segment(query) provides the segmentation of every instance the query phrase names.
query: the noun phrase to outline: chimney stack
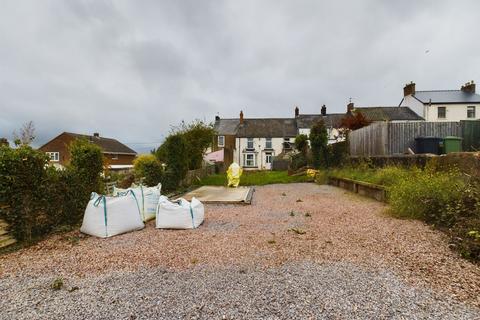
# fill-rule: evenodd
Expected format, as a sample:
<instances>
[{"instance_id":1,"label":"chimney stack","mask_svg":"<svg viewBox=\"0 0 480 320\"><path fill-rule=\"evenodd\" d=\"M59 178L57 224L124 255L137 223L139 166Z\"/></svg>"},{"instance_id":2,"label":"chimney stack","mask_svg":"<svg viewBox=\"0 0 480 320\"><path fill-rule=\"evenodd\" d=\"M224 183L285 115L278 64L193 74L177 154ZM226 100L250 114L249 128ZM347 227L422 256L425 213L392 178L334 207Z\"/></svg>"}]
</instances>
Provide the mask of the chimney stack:
<instances>
[{"instance_id":1,"label":"chimney stack","mask_svg":"<svg viewBox=\"0 0 480 320\"><path fill-rule=\"evenodd\" d=\"M299 115L299 109L297 105L295 108L295 117L297 118Z\"/></svg>"},{"instance_id":2,"label":"chimney stack","mask_svg":"<svg viewBox=\"0 0 480 320\"><path fill-rule=\"evenodd\" d=\"M0 146L5 145L5 146L9 146L9 143L7 139L5 138L0 138Z\"/></svg>"},{"instance_id":3,"label":"chimney stack","mask_svg":"<svg viewBox=\"0 0 480 320\"><path fill-rule=\"evenodd\" d=\"M240 111L240 124L243 124L244 120L244 116L243 111Z\"/></svg>"},{"instance_id":4,"label":"chimney stack","mask_svg":"<svg viewBox=\"0 0 480 320\"><path fill-rule=\"evenodd\" d=\"M321 114L322 116L326 116L327 112L327 109L325 105L322 105L321 110Z\"/></svg>"},{"instance_id":5,"label":"chimney stack","mask_svg":"<svg viewBox=\"0 0 480 320\"><path fill-rule=\"evenodd\" d=\"M350 102L347 106L347 113L351 113L353 111L354 107L354 103L352 102Z\"/></svg>"},{"instance_id":6,"label":"chimney stack","mask_svg":"<svg viewBox=\"0 0 480 320\"><path fill-rule=\"evenodd\" d=\"M96 132L92 135L96 138L99 138L99 136L100 138L99 133Z\"/></svg>"},{"instance_id":7,"label":"chimney stack","mask_svg":"<svg viewBox=\"0 0 480 320\"><path fill-rule=\"evenodd\" d=\"M403 89L404 91L404 97L410 95L414 95L415 93L415 83L411 81L408 85L407 83Z\"/></svg>"},{"instance_id":8,"label":"chimney stack","mask_svg":"<svg viewBox=\"0 0 480 320\"><path fill-rule=\"evenodd\" d=\"M476 86L473 80L470 82L465 83L461 88L461 92L462 91L466 93L469 93L474 94L476 91Z\"/></svg>"}]
</instances>

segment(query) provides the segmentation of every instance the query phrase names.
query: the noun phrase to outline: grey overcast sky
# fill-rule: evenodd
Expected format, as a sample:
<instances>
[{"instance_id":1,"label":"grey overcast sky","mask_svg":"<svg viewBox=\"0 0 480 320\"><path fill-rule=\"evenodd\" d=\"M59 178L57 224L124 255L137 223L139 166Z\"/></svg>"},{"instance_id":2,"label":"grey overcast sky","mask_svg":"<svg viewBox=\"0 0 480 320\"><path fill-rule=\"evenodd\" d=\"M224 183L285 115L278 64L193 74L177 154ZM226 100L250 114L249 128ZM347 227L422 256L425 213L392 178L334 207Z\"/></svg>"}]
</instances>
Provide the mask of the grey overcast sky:
<instances>
[{"instance_id":1,"label":"grey overcast sky","mask_svg":"<svg viewBox=\"0 0 480 320\"><path fill-rule=\"evenodd\" d=\"M102 136L114 137L141 152L147 151L164 138L171 125L195 119L212 121L217 113L222 117L237 117L241 109L247 117L292 117L295 104L304 113L318 113L322 104L326 104L328 112L343 112L350 96L360 106L398 105L402 97L403 84L415 81L418 89L457 89L468 80L480 80L480 1L383 1L379 0L347 1L281 1L145 0L141 1L63 0L0 0L0 136L11 138L12 131L31 119L35 122L37 135L36 146L40 145L63 131L86 133L100 132Z\"/></svg>"}]
</instances>

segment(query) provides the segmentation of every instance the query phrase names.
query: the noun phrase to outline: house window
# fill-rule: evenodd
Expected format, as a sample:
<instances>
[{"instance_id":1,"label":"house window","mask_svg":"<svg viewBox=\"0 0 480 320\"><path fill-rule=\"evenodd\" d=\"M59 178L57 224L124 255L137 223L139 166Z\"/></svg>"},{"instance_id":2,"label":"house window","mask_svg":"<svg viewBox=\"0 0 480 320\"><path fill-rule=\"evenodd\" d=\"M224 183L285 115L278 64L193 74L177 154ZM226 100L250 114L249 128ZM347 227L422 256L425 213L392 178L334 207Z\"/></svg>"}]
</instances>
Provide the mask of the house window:
<instances>
[{"instance_id":1,"label":"house window","mask_svg":"<svg viewBox=\"0 0 480 320\"><path fill-rule=\"evenodd\" d=\"M247 138L247 149L254 149L254 139L252 138Z\"/></svg>"},{"instance_id":2,"label":"house window","mask_svg":"<svg viewBox=\"0 0 480 320\"><path fill-rule=\"evenodd\" d=\"M272 149L272 138L266 138L265 147L267 149Z\"/></svg>"},{"instance_id":3,"label":"house window","mask_svg":"<svg viewBox=\"0 0 480 320\"><path fill-rule=\"evenodd\" d=\"M265 160L266 164L271 164L272 162L272 153L270 152L268 152L264 155L266 156Z\"/></svg>"},{"instance_id":4,"label":"house window","mask_svg":"<svg viewBox=\"0 0 480 320\"><path fill-rule=\"evenodd\" d=\"M47 152L47 155L50 157L50 161L57 162L59 161L59 152Z\"/></svg>"},{"instance_id":5,"label":"house window","mask_svg":"<svg viewBox=\"0 0 480 320\"><path fill-rule=\"evenodd\" d=\"M284 138L284 140L283 145L284 149L291 149L292 147L290 143L290 138Z\"/></svg>"},{"instance_id":6,"label":"house window","mask_svg":"<svg viewBox=\"0 0 480 320\"><path fill-rule=\"evenodd\" d=\"M246 153L248 154L244 154L244 166L247 167L255 167L255 154L253 153Z\"/></svg>"},{"instance_id":7,"label":"house window","mask_svg":"<svg viewBox=\"0 0 480 320\"><path fill-rule=\"evenodd\" d=\"M110 159L114 160L118 160L118 154L112 154L112 158Z\"/></svg>"},{"instance_id":8,"label":"house window","mask_svg":"<svg viewBox=\"0 0 480 320\"><path fill-rule=\"evenodd\" d=\"M437 113L437 117L440 119L445 119L446 117L446 107L438 107Z\"/></svg>"},{"instance_id":9,"label":"house window","mask_svg":"<svg viewBox=\"0 0 480 320\"><path fill-rule=\"evenodd\" d=\"M476 113L475 106L468 106L467 109L467 118L476 118Z\"/></svg>"},{"instance_id":10,"label":"house window","mask_svg":"<svg viewBox=\"0 0 480 320\"><path fill-rule=\"evenodd\" d=\"M225 145L225 136L218 136L218 147L224 147Z\"/></svg>"}]
</instances>

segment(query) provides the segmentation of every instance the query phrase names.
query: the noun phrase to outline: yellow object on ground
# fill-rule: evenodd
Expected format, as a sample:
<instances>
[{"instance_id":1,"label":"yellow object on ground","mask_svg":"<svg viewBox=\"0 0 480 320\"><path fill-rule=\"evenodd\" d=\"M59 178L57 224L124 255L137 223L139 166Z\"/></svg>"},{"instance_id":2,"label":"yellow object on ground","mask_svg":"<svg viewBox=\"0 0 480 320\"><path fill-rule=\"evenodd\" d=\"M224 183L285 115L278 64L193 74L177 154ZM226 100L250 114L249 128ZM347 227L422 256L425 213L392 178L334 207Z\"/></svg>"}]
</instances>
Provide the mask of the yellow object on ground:
<instances>
[{"instance_id":1,"label":"yellow object on ground","mask_svg":"<svg viewBox=\"0 0 480 320\"><path fill-rule=\"evenodd\" d=\"M319 171L314 169L307 169L306 173L307 175L308 176L314 178Z\"/></svg>"},{"instance_id":2,"label":"yellow object on ground","mask_svg":"<svg viewBox=\"0 0 480 320\"><path fill-rule=\"evenodd\" d=\"M240 182L240 178L243 172L243 170L238 164L234 162L229 167L227 171L228 185L228 187L238 187L238 186Z\"/></svg>"}]
</instances>

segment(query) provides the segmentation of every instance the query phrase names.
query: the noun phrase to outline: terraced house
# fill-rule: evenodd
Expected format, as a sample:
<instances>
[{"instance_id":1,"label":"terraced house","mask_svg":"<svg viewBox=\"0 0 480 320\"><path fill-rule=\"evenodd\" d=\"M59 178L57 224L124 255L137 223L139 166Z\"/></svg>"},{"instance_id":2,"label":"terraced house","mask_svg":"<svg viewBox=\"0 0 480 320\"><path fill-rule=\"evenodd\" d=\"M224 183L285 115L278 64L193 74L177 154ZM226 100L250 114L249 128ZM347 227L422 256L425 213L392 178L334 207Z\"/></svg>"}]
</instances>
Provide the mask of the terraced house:
<instances>
[{"instance_id":1,"label":"terraced house","mask_svg":"<svg viewBox=\"0 0 480 320\"><path fill-rule=\"evenodd\" d=\"M404 86L404 96L400 103L400 106L408 106L427 121L437 122L450 121L473 120L480 119L480 95L476 93L476 86L473 80L460 87L460 90L438 90L416 91L416 84L412 82Z\"/></svg>"},{"instance_id":2,"label":"terraced house","mask_svg":"<svg viewBox=\"0 0 480 320\"><path fill-rule=\"evenodd\" d=\"M391 107L387 106L365 107L354 107L354 103L348 103L346 113L334 113L328 114L326 106L322 106L319 114L300 114L299 108L295 107L293 118L245 118L241 111L239 118L222 119L217 115L214 127L217 133L213 148L214 152L223 150L223 157L220 157L227 168L232 162L236 162L246 170L270 170L273 157L293 151L295 137L299 134L309 135L311 127L317 122L322 120L326 126L329 144L343 141L344 137L341 132L342 119L357 113L362 113L369 122L400 122L423 121L425 120L407 107Z\"/></svg>"},{"instance_id":3,"label":"terraced house","mask_svg":"<svg viewBox=\"0 0 480 320\"><path fill-rule=\"evenodd\" d=\"M224 149L224 162L227 167L233 162L237 162L246 170L271 170L272 158L280 154L292 151L294 140L297 134L297 128L295 119L291 118L245 118L242 111L238 119L221 119L216 116L215 127L217 134L213 151Z\"/></svg>"}]
</instances>

